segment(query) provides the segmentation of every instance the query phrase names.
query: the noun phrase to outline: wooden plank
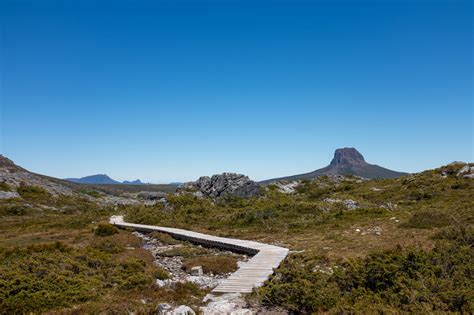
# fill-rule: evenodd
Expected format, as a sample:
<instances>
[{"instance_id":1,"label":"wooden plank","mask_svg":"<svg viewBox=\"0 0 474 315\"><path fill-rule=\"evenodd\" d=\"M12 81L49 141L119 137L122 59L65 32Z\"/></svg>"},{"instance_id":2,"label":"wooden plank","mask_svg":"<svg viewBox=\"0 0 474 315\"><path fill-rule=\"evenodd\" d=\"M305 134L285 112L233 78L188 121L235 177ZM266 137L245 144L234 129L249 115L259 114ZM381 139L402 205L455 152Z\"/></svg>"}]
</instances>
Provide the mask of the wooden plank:
<instances>
[{"instance_id":1,"label":"wooden plank","mask_svg":"<svg viewBox=\"0 0 474 315\"><path fill-rule=\"evenodd\" d=\"M110 223L120 227L132 228L144 231L157 231L167 233L178 238L187 240L209 246L211 245L217 247L244 252L251 254L255 254L250 260L246 262L235 272L226 279L221 282L212 292L219 293L248 293L252 292L253 288L261 286L268 278L273 273L273 269L278 267L281 262L287 255L289 250L287 248L251 241L219 237L180 229L130 223L124 222L122 216L111 216Z\"/></svg>"}]
</instances>

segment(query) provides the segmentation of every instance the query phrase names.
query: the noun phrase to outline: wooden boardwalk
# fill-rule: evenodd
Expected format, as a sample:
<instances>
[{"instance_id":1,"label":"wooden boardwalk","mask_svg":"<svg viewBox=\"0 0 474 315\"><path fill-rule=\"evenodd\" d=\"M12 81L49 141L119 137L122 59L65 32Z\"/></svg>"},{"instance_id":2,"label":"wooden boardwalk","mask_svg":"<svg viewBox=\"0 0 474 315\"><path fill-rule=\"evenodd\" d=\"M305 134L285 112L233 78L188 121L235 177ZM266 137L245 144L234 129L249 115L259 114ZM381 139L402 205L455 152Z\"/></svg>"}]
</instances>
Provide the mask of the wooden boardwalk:
<instances>
[{"instance_id":1,"label":"wooden boardwalk","mask_svg":"<svg viewBox=\"0 0 474 315\"><path fill-rule=\"evenodd\" d=\"M249 261L245 263L235 272L213 289L213 293L250 293L254 287L258 287L262 285L273 272L274 268L277 268L281 262L288 254L288 249L286 248L250 241L219 237L201 233L180 229L130 223L124 222L122 216L111 216L110 223L120 227L133 229L147 232L156 231L166 233L177 239L185 240L206 246L210 246L247 254L254 255Z\"/></svg>"}]
</instances>

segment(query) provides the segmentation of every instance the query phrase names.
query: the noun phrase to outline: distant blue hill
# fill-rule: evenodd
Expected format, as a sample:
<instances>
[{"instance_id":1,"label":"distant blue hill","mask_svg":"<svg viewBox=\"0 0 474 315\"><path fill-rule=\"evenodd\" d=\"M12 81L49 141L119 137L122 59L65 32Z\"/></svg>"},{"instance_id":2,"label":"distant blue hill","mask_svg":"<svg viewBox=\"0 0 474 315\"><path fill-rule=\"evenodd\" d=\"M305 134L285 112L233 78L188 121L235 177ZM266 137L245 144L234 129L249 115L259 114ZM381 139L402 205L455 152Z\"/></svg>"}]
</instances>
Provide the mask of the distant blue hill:
<instances>
[{"instance_id":1,"label":"distant blue hill","mask_svg":"<svg viewBox=\"0 0 474 315\"><path fill-rule=\"evenodd\" d=\"M65 180L76 183L85 184L119 184L138 185L142 185L145 183L142 183L139 179L132 181L125 181L122 183L118 181L114 180L107 175L105 174L96 174L98 175L93 175L80 178L66 178Z\"/></svg>"},{"instance_id":2,"label":"distant blue hill","mask_svg":"<svg viewBox=\"0 0 474 315\"><path fill-rule=\"evenodd\" d=\"M171 185L180 186L184 184L184 182L172 182L168 184Z\"/></svg>"},{"instance_id":3,"label":"distant blue hill","mask_svg":"<svg viewBox=\"0 0 474 315\"><path fill-rule=\"evenodd\" d=\"M142 180L137 179L138 180L130 181L124 181L123 184L134 185L143 185L144 183L140 181Z\"/></svg>"}]
</instances>

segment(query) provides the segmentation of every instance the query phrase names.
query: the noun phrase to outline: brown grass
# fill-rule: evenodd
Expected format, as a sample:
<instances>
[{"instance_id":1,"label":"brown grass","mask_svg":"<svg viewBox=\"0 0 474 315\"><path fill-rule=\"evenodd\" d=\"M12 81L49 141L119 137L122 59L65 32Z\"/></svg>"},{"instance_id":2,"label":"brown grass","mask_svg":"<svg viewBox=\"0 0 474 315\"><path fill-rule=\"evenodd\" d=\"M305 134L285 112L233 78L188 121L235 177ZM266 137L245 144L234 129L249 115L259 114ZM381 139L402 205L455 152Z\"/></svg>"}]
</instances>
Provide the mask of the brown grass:
<instances>
[{"instance_id":1,"label":"brown grass","mask_svg":"<svg viewBox=\"0 0 474 315\"><path fill-rule=\"evenodd\" d=\"M189 259L185 260L183 264L183 268L188 272L190 272L191 268L197 266L202 266L204 273L225 274L233 272L237 270L237 258L233 257L220 255L214 256L206 256Z\"/></svg>"}]
</instances>

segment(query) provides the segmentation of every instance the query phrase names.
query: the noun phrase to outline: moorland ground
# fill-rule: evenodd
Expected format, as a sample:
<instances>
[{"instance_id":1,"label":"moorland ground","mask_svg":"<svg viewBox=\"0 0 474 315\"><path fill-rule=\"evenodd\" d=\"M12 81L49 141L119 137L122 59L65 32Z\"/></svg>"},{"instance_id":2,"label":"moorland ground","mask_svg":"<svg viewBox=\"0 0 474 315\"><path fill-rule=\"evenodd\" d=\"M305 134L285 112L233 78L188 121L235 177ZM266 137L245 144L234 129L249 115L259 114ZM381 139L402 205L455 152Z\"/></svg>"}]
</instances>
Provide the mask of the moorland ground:
<instances>
[{"instance_id":1,"label":"moorland ground","mask_svg":"<svg viewBox=\"0 0 474 315\"><path fill-rule=\"evenodd\" d=\"M474 309L473 252L474 185L472 179L456 176L461 165L450 165L441 168L395 179L365 180L350 176L342 178L321 177L315 180L302 182L292 194L283 193L271 185L263 189L259 197L244 199L232 197L218 199L198 198L190 194L168 195L168 205L140 206L106 206L94 201L94 196L53 196L39 187L24 186L18 189L20 198L0 201L0 248L0 308L2 313L59 312L65 313L115 311L153 312L157 303L164 302L199 306L206 291L187 283L173 288L159 288L154 284L156 278L166 277L166 273L155 266L151 254L140 247L140 241L129 232L104 225L112 214L126 214L126 221L176 227L217 235L256 240L288 247L292 252L267 284L249 297L249 302L281 307L296 312L390 312L470 312ZM7 184L1 184L0 190L12 190ZM347 200L355 201L355 206L348 206Z\"/></svg>"}]
</instances>

